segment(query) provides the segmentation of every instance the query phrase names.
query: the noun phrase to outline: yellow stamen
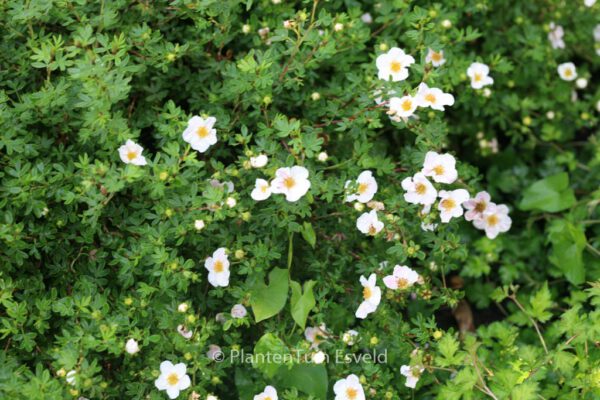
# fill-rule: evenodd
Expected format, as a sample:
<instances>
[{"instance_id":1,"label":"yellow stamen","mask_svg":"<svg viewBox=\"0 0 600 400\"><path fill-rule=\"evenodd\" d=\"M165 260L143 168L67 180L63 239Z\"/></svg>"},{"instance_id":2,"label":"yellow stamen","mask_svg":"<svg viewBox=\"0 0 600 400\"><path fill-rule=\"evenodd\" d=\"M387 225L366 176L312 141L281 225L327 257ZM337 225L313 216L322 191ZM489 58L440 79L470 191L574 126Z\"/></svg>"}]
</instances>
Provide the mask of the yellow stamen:
<instances>
[{"instance_id":1,"label":"yellow stamen","mask_svg":"<svg viewBox=\"0 0 600 400\"><path fill-rule=\"evenodd\" d=\"M368 231L370 235L374 236L377 232L377 231L374 225L370 225L370 226Z\"/></svg>"},{"instance_id":2,"label":"yellow stamen","mask_svg":"<svg viewBox=\"0 0 600 400\"><path fill-rule=\"evenodd\" d=\"M456 202L452 199L451 198L447 198L447 199L442 200L440 204L442 208L443 208L447 211L449 211L456 207Z\"/></svg>"},{"instance_id":3,"label":"yellow stamen","mask_svg":"<svg viewBox=\"0 0 600 400\"><path fill-rule=\"evenodd\" d=\"M198 128L196 132L197 136L202 139L207 137L209 134L209 130L204 126L202 126Z\"/></svg>"},{"instance_id":4,"label":"yellow stamen","mask_svg":"<svg viewBox=\"0 0 600 400\"><path fill-rule=\"evenodd\" d=\"M372 294L372 290L368 287L364 287L363 292L363 296L365 300L367 300L371 298Z\"/></svg>"},{"instance_id":5,"label":"yellow stamen","mask_svg":"<svg viewBox=\"0 0 600 400\"><path fill-rule=\"evenodd\" d=\"M400 72L402 68L402 64L400 62L396 61L392 61L390 67L390 68L392 72L396 73Z\"/></svg>"},{"instance_id":6,"label":"yellow stamen","mask_svg":"<svg viewBox=\"0 0 600 400\"><path fill-rule=\"evenodd\" d=\"M409 283L407 279L403 278L397 278L397 287L400 289L404 289L408 287L409 285Z\"/></svg>"},{"instance_id":7,"label":"yellow stamen","mask_svg":"<svg viewBox=\"0 0 600 400\"><path fill-rule=\"evenodd\" d=\"M367 191L368 187L368 184L364 183L360 183L358 187L357 191L359 194L363 194Z\"/></svg>"},{"instance_id":8,"label":"yellow stamen","mask_svg":"<svg viewBox=\"0 0 600 400\"><path fill-rule=\"evenodd\" d=\"M127 153L127 156L128 160L132 160L136 158L137 156L137 152L133 151L131 151Z\"/></svg>"},{"instance_id":9,"label":"yellow stamen","mask_svg":"<svg viewBox=\"0 0 600 400\"><path fill-rule=\"evenodd\" d=\"M214 271L218 273L223 272L224 268L222 261L218 260L214 263L214 268L213 266Z\"/></svg>"},{"instance_id":10,"label":"yellow stamen","mask_svg":"<svg viewBox=\"0 0 600 400\"><path fill-rule=\"evenodd\" d=\"M349 400L354 400L357 398L358 392L356 389L352 388L347 388L346 391L346 395Z\"/></svg>"},{"instance_id":11,"label":"yellow stamen","mask_svg":"<svg viewBox=\"0 0 600 400\"><path fill-rule=\"evenodd\" d=\"M410 100L405 100L402 104L401 106L404 111L409 111L412 107L412 101Z\"/></svg>"},{"instance_id":12,"label":"yellow stamen","mask_svg":"<svg viewBox=\"0 0 600 400\"><path fill-rule=\"evenodd\" d=\"M564 73L566 77L570 77L574 74L573 73L571 69L566 69L564 72Z\"/></svg>"},{"instance_id":13,"label":"yellow stamen","mask_svg":"<svg viewBox=\"0 0 600 400\"><path fill-rule=\"evenodd\" d=\"M288 189L290 189L294 187L295 185L295 180L291 177L286 177L283 182L284 186Z\"/></svg>"},{"instance_id":14,"label":"yellow stamen","mask_svg":"<svg viewBox=\"0 0 600 400\"><path fill-rule=\"evenodd\" d=\"M425 100L431 103L435 103L436 101L436 96L430 93L425 96Z\"/></svg>"},{"instance_id":15,"label":"yellow stamen","mask_svg":"<svg viewBox=\"0 0 600 400\"><path fill-rule=\"evenodd\" d=\"M426 193L426 187L425 185L421 183L417 183L415 186L415 190L417 194L422 195Z\"/></svg>"},{"instance_id":16,"label":"yellow stamen","mask_svg":"<svg viewBox=\"0 0 600 400\"><path fill-rule=\"evenodd\" d=\"M476 212L481 213L485 211L486 207L486 203L483 201L481 201L476 204L475 208L474 208Z\"/></svg>"},{"instance_id":17,"label":"yellow stamen","mask_svg":"<svg viewBox=\"0 0 600 400\"><path fill-rule=\"evenodd\" d=\"M482 80L483 79L483 75L480 73L475 73L474 76L473 80L476 82L478 82Z\"/></svg>"},{"instance_id":18,"label":"yellow stamen","mask_svg":"<svg viewBox=\"0 0 600 400\"><path fill-rule=\"evenodd\" d=\"M492 227L498 224L499 222L499 218L494 214L493 214L487 217L487 224Z\"/></svg>"},{"instance_id":19,"label":"yellow stamen","mask_svg":"<svg viewBox=\"0 0 600 400\"><path fill-rule=\"evenodd\" d=\"M443 166L442 165L438 165L433 168L433 172L437 175L443 175L445 171Z\"/></svg>"},{"instance_id":20,"label":"yellow stamen","mask_svg":"<svg viewBox=\"0 0 600 400\"><path fill-rule=\"evenodd\" d=\"M174 386L178 384L179 380L179 378L177 374L176 373L172 373L167 376L167 382L170 386Z\"/></svg>"},{"instance_id":21,"label":"yellow stamen","mask_svg":"<svg viewBox=\"0 0 600 400\"><path fill-rule=\"evenodd\" d=\"M432 61L438 62L442 60L443 57L442 56L441 52L433 52L432 51L431 56Z\"/></svg>"}]
</instances>

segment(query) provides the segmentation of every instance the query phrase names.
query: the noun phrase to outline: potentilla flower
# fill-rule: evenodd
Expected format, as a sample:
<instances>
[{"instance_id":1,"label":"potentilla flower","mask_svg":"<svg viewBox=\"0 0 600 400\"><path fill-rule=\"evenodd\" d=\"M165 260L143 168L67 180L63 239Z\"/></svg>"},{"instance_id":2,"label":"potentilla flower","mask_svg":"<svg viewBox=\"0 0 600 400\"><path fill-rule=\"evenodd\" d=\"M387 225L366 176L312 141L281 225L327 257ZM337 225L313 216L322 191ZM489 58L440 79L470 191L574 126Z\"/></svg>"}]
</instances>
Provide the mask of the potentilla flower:
<instances>
[{"instance_id":1,"label":"potentilla flower","mask_svg":"<svg viewBox=\"0 0 600 400\"><path fill-rule=\"evenodd\" d=\"M366 24L371 24L373 21L372 17L370 13L365 13L361 16L361 20Z\"/></svg>"},{"instance_id":2,"label":"potentilla flower","mask_svg":"<svg viewBox=\"0 0 600 400\"><path fill-rule=\"evenodd\" d=\"M184 302L185 303L180 303L178 306L178 311L182 313L188 312L189 306L188 304Z\"/></svg>"},{"instance_id":3,"label":"potentilla flower","mask_svg":"<svg viewBox=\"0 0 600 400\"><path fill-rule=\"evenodd\" d=\"M219 287L220 286L225 287L229 285L229 280L230 274L229 267L229 263L225 248L219 248L213 253L212 257L208 257L205 262L205 267L209 272L208 276L208 280L211 285L215 287Z\"/></svg>"},{"instance_id":4,"label":"potentilla flower","mask_svg":"<svg viewBox=\"0 0 600 400\"><path fill-rule=\"evenodd\" d=\"M359 380L358 376L352 374L343 379L341 379L336 382L334 386L335 400L365 400L365 396L363 388Z\"/></svg>"},{"instance_id":5,"label":"potentilla flower","mask_svg":"<svg viewBox=\"0 0 600 400\"><path fill-rule=\"evenodd\" d=\"M319 344L326 340L329 335L326 328L326 324L322 324L317 327L307 327L305 330L304 335L307 341L311 343L311 348L317 348Z\"/></svg>"},{"instance_id":6,"label":"potentilla flower","mask_svg":"<svg viewBox=\"0 0 600 400\"><path fill-rule=\"evenodd\" d=\"M329 157L327 153L325 152L320 152L317 157L318 161L322 162L326 162Z\"/></svg>"},{"instance_id":7,"label":"potentilla flower","mask_svg":"<svg viewBox=\"0 0 600 400\"><path fill-rule=\"evenodd\" d=\"M359 333L355 330L349 330L343 334L342 337L342 341L348 345L349 346L351 346L355 343L355 339L358 337Z\"/></svg>"},{"instance_id":8,"label":"potentilla flower","mask_svg":"<svg viewBox=\"0 0 600 400\"><path fill-rule=\"evenodd\" d=\"M477 62L473 62L467 70L467 75L471 80L471 86L475 89L480 89L488 85L492 85L494 81L489 75L489 67L485 64Z\"/></svg>"},{"instance_id":9,"label":"potentilla flower","mask_svg":"<svg viewBox=\"0 0 600 400\"><path fill-rule=\"evenodd\" d=\"M195 220L194 222L194 226L196 230L200 231L200 230L204 229L205 226L205 222L202 220Z\"/></svg>"},{"instance_id":10,"label":"potentilla flower","mask_svg":"<svg viewBox=\"0 0 600 400\"><path fill-rule=\"evenodd\" d=\"M405 386L414 389L421 376L421 375L424 370L424 368L420 366L413 366L403 365L400 370L401 374L406 377L406 381Z\"/></svg>"},{"instance_id":11,"label":"potentilla flower","mask_svg":"<svg viewBox=\"0 0 600 400\"><path fill-rule=\"evenodd\" d=\"M423 173L419 172L412 177L405 178L401 183L402 188L406 191L403 198L408 202L414 204L432 205L437 198L437 191Z\"/></svg>"},{"instance_id":12,"label":"potentilla flower","mask_svg":"<svg viewBox=\"0 0 600 400\"><path fill-rule=\"evenodd\" d=\"M372 210L367 213L363 213L357 220L356 226L362 233L373 236L380 232L384 228L384 223L378 220L377 214L376 210Z\"/></svg>"},{"instance_id":13,"label":"potentilla flower","mask_svg":"<svg viewBox=\"0 0 600 400\"><path fill-rule=\"evenodd\" d=\"M247 315L247 311L245 307L241 304L237 304L232 307L231 312L231 316L234 318L243 318Z\"/></svg>"},{"instance_id":14,"label":"potentilla flower","mask_svg":"<svg viewBox=\"0 0 600 400\"><path fill-rule=\"evenodd\" d=\"M198 151L201 153L205 152L209 147L217 142L216 129L212 128L216 122L216 118L214 117L203 118L198 116L194 116L188 121L188 125L182 134L184 141L190 144L193 149Z\"/></svg>"},{"instance_id":15,"label":"potentilla flower","mask_svg":"<svg viewBox=\"0 0 600 400\"><path fill-rule=\"evenodd\" d=\"M563 26L557 25L552 21L549 26L550 30L548 34L548 39L550 40L551 44L554 49L561 49L565 48L565 43L563 39L564 33Z\"/></svg>"},{"instance_id":16,"label":"potentilla flower","mask_svg":"<svg viewBox=\"0 0 600 400\"><path fill-rule=\"evenodd\" d=\"M572 81L576 79L577 78L577 74L575 65L571 62L567 62L567 63L560 64L557 69L559 75L562 80L568 81Z\"/></svg>"},{"instance_id":17,"label":"potentilla flower","mask_svg":"<svg viewBox=\"0 0 600 400\"><path fill-rule=\"evenodd\" d=\"M439 192L440 201L437 209L441 211L440 216L442 222L447 223L454 217L459 217L463 215L463 211L462 204L469 199L469 193L464 189L455 189L457 190L447 191L444 190Z\"/></svg>"},{"instance_id":18,"label":"potentilla flower","mask_svg":"<svg viewBox=\"0 0 600 400\"><path fill-rule=\"evenodd\" d=\"M427 63L431 63L434 67L439 67L445 63L446 61L444 57L444 53L442 49L438 52L434 51L433 49L429 48L428 53L426 57L426 61Z\"/></svg>"},{"instance_id":19,"label":"potentilla flower","mask_svg":"<svg viewBox=\"0 0 600 400\"><path fill-rule=\"evenodd\" d=\"M376 284L376 274L372 273L367 280L364 276L360 276L360 282L363 287L363 301L358 308L355 314L356 317L362 319L366 318L368 314L376 311L381 299L381 290Z\"/></svg>"},{"instance_id":20,"label":"potentilla flower","mask_svg":"<svg viewBox=\"0 0 600 400\"><path fill-rule=\"evenodd\" d=\"M356 185L356 191L352 193L347 195L345 201L348 202L357 201L361 203L368 203L373 197L378 190L378 186L376 181L372 174L369 170L361 172L355 182L350 181L346 181L345 188L349 188L352 184Z\"/></svg>"},{"instance_id":21,"label":"potentilla flower","mask_svg":"<svg viewBox=\"0 0 600 400\"><path fill-rule=\"evenodd\" d=\"M127 140L125 144L118 149L119 155L122 161L127 164L131 164L139 166L142 166L147 164L146 160L144 156L142 156L143 149L141 146L130 140Z\"/></svg>"},{"instance_id":22,"label":"potentilla flower","mask_svg":"<svg viewBox=\"0 0 600 400\"><path fill-rule=\"evenodd\" d=\"M270 183L263 179L258 178L255 183L255 187L251 193L251 198L256 201L261 201L265 200L269 198L272 192Z\"/></svg>"},{"instance_id":23,"label":"potentilla flower","mask_svg":"<svg viewBox=\"0 0 600 400\"><path fill-rule=\"evenodd\" d=\"M74 370L70 370L66 375L66 382L70 385L75 386L77 382L77 372Z\"/></svg>"},{"instance_id":24,"label":"potentilla flower","mask_svg":"<svg viewBox=\"0 0 600 400\"><path fill-rule=\"evenodd\" d=\"M139 352L139 347L138 343L135 339L131 338L126 342L125 347L125 349L127 353L132 355L138 352Z\"/></svg>"},{"instance_id":25,"label":"potentilla flower","mask_svg":"<svg viewBox=\"0 0 600 400\"><path fill-rule=\"evenodd\" d=\"M212 345L209 345L209 349L206 353L207 358L214 361L216 360L219 361L220 357L223 355L220 346L214 344L210 344Z\"/></svg>"},{"instance_id":26,"label":"potentilla flower","mask_svg":"<svg viewBox=\"0 0 600 400\"><path fill-rule=\"evenodd\" d=\"M253 400L278 400L278 397L277 392L275 388L271 386L266 386L263 392L254 396Z\"/></svg>"},{"instance_id":27,"label":"potentilla flower","mask_svg":"<svg viewBox=\"0 0 600 400\"><path fill-rule=\"evenodd\" d=\"M256 168L261 168L265 166L268 162L268 156L264 155L265 154L261 154L253 158L252 156L250 159L250 163L251 167Z\"/></svg>"},{"instance_id":28,"label":"potentilla flower","mask_svg":"<svg viewBox=\"0 0 600 400\"><path fill-rule=\"evenodd\" d=\"M376 65L378 69L378 75L379 79L385 80L400 81L407 79L409 74L408 67L414 63L415 59L411 56L406 54L401 48L393 47L386 53L379 55L376 60Z\"/></svg>"},{"instance_id":29,"label":"potentilla flower","mask_svg":"<svg viewBox=\"0 0 600 400\"><path fill-rule=\"evenodd\" d=\"M594 29L593 33L594 39L596 42L600 42L600 24L597 24Z\"/></svg>"},{"instance_id":30,"label":"potentilla flower","mask_svg":"<svg viewBox=\"0 0 600 400\"><path fill-rule=\"evenodd\" d=\"M587 7L592 7L596 2L596 0L584 0L584 5Z\"/></svg>"},{"instance_id":31,"label":"potentilla flower","mask_svg":"<svg viewBox=\"0 0 600 400\"><path fill-rule=\"evenodd\" d=\"M396 265L393 270L393 274L385 277L383 279L384 284L390 289L395 290L404 290L409 288L413 286L419 279L419 274L410 268L406 266L402 266Z\"/></svg>"},{"instance_id":32,"label":"potentilla flower","mask_svg":"<svg viewBox=\"0 0 600 400\"><path fill-rule=\"evenodd\" d=\"M286 196L286 200L290 202L294 202L298 200L307 193L311 185L310 181L308 180L309 172L306 168L299 166L294 166L290 168L279 168L276 172L276 176L271 183L271 189L272 193L283 194Z\"/></svg>"},{"instance_id":33,"label":"potentilla flower","mask_svg":"<svg viewBox=\"0 0 600 400\"><path fill-rule=\"evenodd\" d=\"M413 115L418 105L417 99L409 95L401 97L394 97L390 98L389 103L389 113L393 116L401 118L405 120L409 117Z\"/></svg>"},{"instance_id":34,"label":"potentilla flower","mask_svg":"<svg viewBox=\"0 0 600 400\"><path fill-rule=\"evenodd\" d=\"M493 204L491 202L491 198L488 192L484 191L477 193L475 197L466 201L463 205L466 211L465 216L466 221L472 221L483 217L483 213L487 210L489 206Z\"/></svg>"},{"instance_id":35,"label":"potentilla flower","mask_svg":"<svg viewBox=\"0 0 600 400\"><path fill-rule=\"evenodd\" d=\"M181 391L190 387L191 383L189 376L186 373L186 368L185 364L181 363L174 365L169 361L163 361L160 365L160 370L161 374L155 382L156 389L165 390L170 399L174 399L178 397Z\"/></svg>"},{"instance_id":36,"label":"potentilla flower","mask_svg":"<svg viewBox=\"0 0 600 400\"><path fill-rule=\"evenodd\" d=\"M576 80L576 84L577 88L581 89L585 89L587 87L588 83L587 79L585 78L579 78Z\"/></svg>"},{"instance_id":37,"label":"potentilla flower","mask_svg":"<svg viewBox=\"0 0 600 400\"><path fill-rule=\"evenodd\" d=\"M193 335L193 331L188 329L185 325L181 324L177 326L177 330L179 334L187 340L191 339L191 338Z\"/></svg>"},{"instance_id":38,"label":"potentilla flower","mask_svg":"<svg viewBox=\"0 0 600 400\"><path fill-rule=\"evenodd\" d=\"M311 358L312 362L316 364L321 364L325 361L326 357L326 355L323 351L319 351L315 353L313 353Z\"/></svg>"},{"instance_id":39,"label":"potentilla flower","mask_svg":"<svg viewBox=\"0 0 600 400\"><path fill-rule=\"evenodd\" d=\"M450 154L439 154L430 150L426 154L423 166L422 173L426 176L430 176L436 182L450 184L456 180L458 176L457 171L455 166L456 162L455 158Z\"/></svg>"},{"instance_id":40,"label":"potentilla flower","mask_svg":"<svg viewBox=\"0 0 600 400\"><path fill-rule=\"evenodd\" d=\"M510 229L512 222L511 218L508 216L509 210L506 205L499 205L491 204L483 214L481 218L473 220L473 223L476 228L485 230L486 236L491 239L496 238L498 234L508 231Z\"/></svg>"},{"instance_id":41,"label":"potentilla flower","mask_svg":"<svg viewBox=\"0 0 600 400\"><path fill-rule=\"evenodd\" d=\"M435 110L441 111L445 110L444 106L452 106L454 103L454 99L453 95L448 93L444 93L441 89L437 88L430 88L426 83L421 83L418 88L418 91L416 97L416 102L419 107L429 107Z\"/></svg>"}]
</instances>

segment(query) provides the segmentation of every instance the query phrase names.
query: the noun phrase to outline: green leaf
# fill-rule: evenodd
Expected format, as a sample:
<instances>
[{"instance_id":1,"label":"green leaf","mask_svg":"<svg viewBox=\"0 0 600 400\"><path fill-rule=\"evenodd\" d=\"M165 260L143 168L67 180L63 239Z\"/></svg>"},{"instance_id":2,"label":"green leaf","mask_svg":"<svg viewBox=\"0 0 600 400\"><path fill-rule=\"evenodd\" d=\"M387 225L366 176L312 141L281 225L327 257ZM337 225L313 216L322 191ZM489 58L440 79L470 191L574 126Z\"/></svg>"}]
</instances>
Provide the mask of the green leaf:
<instances>
[{"instance_id":1,"label":"green leaf","mask_svg":"<svg viewBox=\"0 0 600 400\"><path fill-rule=\"evenodd\" d=\"M288 353L289 355L289 350L282 340L277 336L271 333L266 333L259 339L254 348L252 361L253 363L253 367L258 369L263 372L266 376L270 378L274 377L277 372L283 364Z\"/></svg>"},{"instance_id":2,"label":"green leaf","mask_svg":"<svg viewBox=\"0 0 600 400\"><path fill-rule=\"evenodd\" d=\"M582 284L585 280L585 270L583 260L583 251L587 242L583 228L561 219L553 221L548 230L549 236L549 240L552 244L552 251L549 257L550 262L555 265L562 271L569 282L575 285Z\"/></svg>"},{"instance_id":3,"label":"green leaf","mask_svg":"<svg viewBox=\"0 0 600 400\"><path fill-rule=\"evenodd\" d=\"M541 289L532 296L530 300L531 307L530 312L532 316L542 322L546 322L552 317L552 313L548 311L552 305L552 300L550 292L548 288L547 282L545 282Z\"/></svg>"},{"instance_id":4,"label":"green leaf","mask_svg":"<svg viewBox=\"0 0 600 400\"><path fill-rule=\"evenodd\" d=\"M322 364L318 365L310 364L299 364L289 369L283 368L279 371L278 376L281 387L294 388L308 395L312 395L314 398L325 400L327 395L328 387L328 375L326 367Z\"/></svg>"},{"instance_id":5,"label":"green leaf","mask_svg":"<svg viewBox=\"0 0 600 400\"><path fill-rule=\"evenodd\" d=\"M304 291L299 283L294 281L290 282L292 291L291 300L291 313L294 320L302 329L305 329L306 321L309 314L316 304L315 297L314 298L313 288L316 283L315 281L310 280L304 283Z\"/></svg>"},{"instance_id":6,"label":"green leaf","mask_svg":"<svg viewBox=\"0 0 600 400\"><path fill-rule=\"evenodd\" d=\"M253 287L251 293L250 303L252 307L256 322L260 322L273 316L280 312L285 305L288 293L288 270L276 268L269 273L269 283L268 287L261 278Z\"/></svg>"},{"instance_id":7,"label":"green leaf","mask_svg":"<svg viewBox=\"0 0 600 400\"><path fill-rule=\"evenodd\" d=\"M436 364L442 367L446 367L459 364L463 361L464 355L460 353L457 354L459 347L459 343L452 335L447 333L439 340L438 344L438 348L441 356L436 358Z\"/></svg>"},{"instance_id":8,"label":"green leaf","mask_svg":"<svg viewBox=\"0 0 600 400\"><path fill-rule=\"evenodd\" d=\"M310 244L312 248L315 248L316 242L316 235L311 223L309 222L303 222L303 227L301 231L302 237Z\"/></svg>"},{"instance_id":9,"label":"green leaf","mask_svg":"<svg viewBox=\"0 0 600 400\"><path fill-rule=\"evenodd\" d=\"M524 211L535 210L539 210L549 212L556 212L570 208L576 201L573 190L569 186L569 177L567 173L559 173L536 182L524 191L523 198L519 204L519 208Z\"/></svg>"}]
</instances>

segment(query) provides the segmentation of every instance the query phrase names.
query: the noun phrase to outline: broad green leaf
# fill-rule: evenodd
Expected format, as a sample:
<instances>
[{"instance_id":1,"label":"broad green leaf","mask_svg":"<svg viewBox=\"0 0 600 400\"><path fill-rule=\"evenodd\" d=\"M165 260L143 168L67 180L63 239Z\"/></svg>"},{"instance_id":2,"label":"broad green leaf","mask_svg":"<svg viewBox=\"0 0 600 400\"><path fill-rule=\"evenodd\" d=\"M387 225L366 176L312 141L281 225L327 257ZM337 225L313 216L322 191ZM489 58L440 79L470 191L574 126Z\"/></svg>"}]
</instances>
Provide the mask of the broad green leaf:
<instances>
[{"instance_id":1,"label":"broad green leaf","mask_svg":"<svg viewBox=\"0 0 600 400\"><path fill-rule=\"evenodd\" d=\"M273 316L280 312L285 305L288 293L288 270L276 268L269 273L269 285L266 285L261 278L254 286L251 291L250 303L252 307L256 322L260 322Z\"/></svg>"},{"instance_id":2,"label":"broad green leaf","mask_svg":"<svg viewBox=\"0 0 600 400\"><path fill-rule=\"evenodd\" d=\"M583 262L583 251L587 242L584 231L582 227L573 225L572 223L562 219L553 221L548 230L549 236L549 240L552 244L552 251L549 257L550 262L555 265L562 271L569 282L576 285L583 283L585 280L585 270Z\"/></svg>"},{"instance_id":3,"label":"broad green leaf","mask_svg":"<svg viewBox=\"0 0 600 400\"><path fill-rule=\"evenodd\" d=\"M314 398L325 400L327 396L328 386L328 375L326 367L322 364L318 365L310 364L298 364L291 368L292 369L282 368L278 373L278 377L280 380L280 384L282 387L295 388L308 395L312 395Z\"/></svg>"},{"instance_id":4,"label":"broad green leaf","mask_svg":"<svg viewBox=\"0 0 600 400\"><path fill-rule=\"evenodd\" d=\"M271 333L266 333L259 339L254 348L253 356L252 360L254 368L256 368L263 372L267 377L272 378L284 363L285 361L286 355L290 354L288 348L279 337Z\"/></svg>"},{"instance_id":5,"label":"broad green leaf","mask_svg":"<svg viewBox=\"0 0 600 400\"><path fill-rule=\"evenodd\" d=\"M524 211L535 210L550 212L557 212L567 209L573 205L576 200L574 194L573 189L569 187L569 177L567 173L559 173L536 182L524 191L523 198L519 204L519 208Z\"/></svg>"},{"instance_id":6,"label":"broad green leaf","mask_svg":"<svg viewBox=\"0 0 600 400\"><path fill-rule=\"evenodd\" d=\"M294 281L290 282L292 291L291 300L291 313L294 320L302 329L305 329L306 321L310 312L314 307L316 303L313 292L313 288L316 283L315 281L310 280L304 283L304 291L299 283Z\"/></svg>"}]
</instances>

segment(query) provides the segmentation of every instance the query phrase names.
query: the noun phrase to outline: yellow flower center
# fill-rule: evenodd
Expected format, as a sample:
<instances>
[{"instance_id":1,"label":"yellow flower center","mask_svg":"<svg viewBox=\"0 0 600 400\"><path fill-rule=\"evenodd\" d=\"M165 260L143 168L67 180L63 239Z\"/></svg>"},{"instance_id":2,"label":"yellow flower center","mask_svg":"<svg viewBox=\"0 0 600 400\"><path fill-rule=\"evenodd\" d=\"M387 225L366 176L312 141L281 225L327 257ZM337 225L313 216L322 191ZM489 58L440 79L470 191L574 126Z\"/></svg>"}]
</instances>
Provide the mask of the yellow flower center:
<instances>
[{"instance_id":1,"label":"yellow flower center","mask_svg":"<svg viewBox=\"0 0 600 400\"><path fill-rule=\"evenodd\" d=\"M268 185L265 185L260 188L263 193L266 193L269 187Z\"/></svg>"},{"instance_id":2,"label":"yellow flower center","mask_svg":"<svg viewBox=\"0 0 600 400\"><path fill-rule=\"evenodd\" d=\"M390 65L390 68L392 72L396 73L400 72L402 68L402 64L400 62L396 61L392 61Z\"/></svg>"},{"instance_id":3,"label":"yellow flower center","mask_svg":"<svg viewBox=\"0 0 600 400\"><path fill-rule=\"evenodd\" d=\"M415 190L417 194L422 195L426 193L426 186L422 183L417 183L415 186Z\"/></svg>"},{"instance_id":4,"label":"yellow flower center","mask_svg":"<svg viewBox=\"0 0 600 400\"><path fill-rule=\"evenodd\" d=\"M492 227L498 224L499 222L499 218L494 214L491 215L487 217L487 221L488 225Z\"/></svg>"},{"instance_id":5,"label":"yellow flower center","mask_svg":"<svg viewBox=\"0 0 600 400\"><path fill-rule=\"evenodd\" d=\"M209 130L204 126L202 126L198 128L196 132L197 136L202 139L206 138L209 134Z\"/></svg>"},{"instance_id":6,"label":"yellow flower center","mask_svg":"<svg viewBox=\"0 0 600 400\"><path fill-rule=\"evenodd\" d=\"M447 211L449 211L456 207L456 202L452 199L451 198L447 198L447 199L442 200L440 204L442 208L443 208Z\"/></svg>"},{"instance_id":7,"label":"yellow flower center","mask_svg":"<svg viewBox=\"0 0 600 400\"><path fill-rule=\"evenodd\" d=\"M292 177L288 177L284 179L283 183L286 188L289 189L293 188L295 185L296 184L294 179Z\"/></svg>"},{"instance_id":8,"label":"yellow flower center","mask_svg":"<svg viewBox=\"0 0 600 400\"><path fill-rule=\"evenodd\" d=\"M436 102L436 98L434 94L430 93L425 96L425 100L431 103L435 103Z\"/></svg>"},{"instance_id":9,"label":"yellow flower center","mask_svg":"<svg viewBox=\"0 0 600 400\"><path fill-rule=\"evenodd\" d=\"M399 289L404 289L408 287L409 285L409 283L407 279L403 278L398 278L397 281L397 285Z\"/></svg>"},{"instance_id":10,"label":"yellow flower center","mask_svg":"<svg viewBox=\"0 0 600 400\"><path fill-rule=\"evenodd\" d=\"M137 152L133 151L131 151L127 153L127 156L128 160L132 160L136 158L137 156Z\"/></svg>"},{"instance_id":11,"label":"yellow flower center","mask_svg":"<svg viewBox=\"0 0 600 400\"><path fill-rule=\"evenodd\" d=\"M483 75L480 73L475 73L474 76L473 80L476 82L478 82L482 80L483 79Z\"/></svg>"},{"instance_id":12,"label":"yellow flower center","mask_svg":"<svg viewBox=\"0 0 600 400\"><path fill-rule=\"evenodd\" d=\"M371 288L368 287L364 287L363 292L363 296L365 300L369 300L371 297L372 296L372 292Z\"/></svg>"},{"instance_id":13,"label":"yellow flower center","mask_svg":"<svg viewBox=\"0 0 600 400\"><path fill-rule=\"evenodd\" d=\"M565 78L566 77L571 77L573 75L573 71L569 68L564 71Z\"/></svg>"},{"instance_id":14,"label":"yellow flower center","mask_svg":"<svg viewBox=\"0 0 600 400\"><path fill-rule=\"evenodd\" d=\"M176 373L172 373L167 376L167 382L170 386L174 386L178 384L179 380L179 378L177 374Z\"/></svg>"},{"instance_id":15,"label":"yellow flower center","mask_svg":"<svg viewBox=\"0 0 600 400\"><path fill-rule=\"evenodd\" d=\"M378 232L377 231L374 225L370 225L369 229L368 231L370 235L374 235Z\"/></svg>"},{"instance_id":16,"label":"yellow flower center","mask_svg":"<svg viewBox=\"0 0 600 400\"><path fill-rule=\"evenodd\" d=\"M346 391L346 395L349 400L354 400L357 398L358 392L356 389L352 388L347 388Z\"/></svg>"},{"instance_id":17,"label":"yellow flower center","mask_svg":"<svg viewBox=\"0 0 600 400\"><path fill-rule=\"evenodd\" d=\"M223 272L224 268L222 261L218 260L214 263L214 271L218 273Z\"/></svg>"},{"instance_id":18,"label":"yellow flower center","mask_svg":"<svg viewBox=\"0 0 600 400\"><path fill-rule=\"evenodd\" d=\"M442 56L441 52L432 52L431 55L431 59L436 62L437 62L441 61L443 57Z\"/></svg>"},{"instance_id":19,"label":"yellow flower center","mask_svg":"<svg viewBox=\"0 0 600 400\"><path fill-rule=\"evenodd\" d=\"M364 194L367 190L368 188L368 184L364 183L360 183L358 186L357 192L360 194Z\"/></svg>"},{"instance_id":20,"label":"yellow flower center","mask_svg":"<svg viewBox=\"0 0 600 400\"><path fill-rule=\"evenodd\" d=\"M268 396L263 399L265 400L272 400L270 396Z\"/></svg>"},{"instance_id":21,"label":"yellow flower center","mask_svg":"<svg viewBox=\"0 0 600 400\"><path fill-rule=\"evenodd\" d=\"M486 207L486 203L482 201L476 204L475 209L476 212L481 213L485 211Z\"/></svg>"},{"instance_id":22,"label":"yellow flower center","mask_svg":"<svg viewBox=\"0 0 600 400\"><path fill-rule=\"evenodd\" d=\"M445 171L443 166L442 165L438 165L433 168L433 172L437 175L443 175Z\"/></svg>"},{"instance_id":23,"label":"yellow flower center","mask_svg":"<svg viewBox=\"0 0 600 400\"><path fill-rule=\"evenodd\" d=\"M401 108L405 111L410 111L412 107L412 101L410 100L406 100L402 103Z\"/></svg>"}]
</instances>

